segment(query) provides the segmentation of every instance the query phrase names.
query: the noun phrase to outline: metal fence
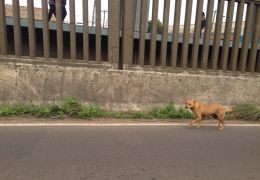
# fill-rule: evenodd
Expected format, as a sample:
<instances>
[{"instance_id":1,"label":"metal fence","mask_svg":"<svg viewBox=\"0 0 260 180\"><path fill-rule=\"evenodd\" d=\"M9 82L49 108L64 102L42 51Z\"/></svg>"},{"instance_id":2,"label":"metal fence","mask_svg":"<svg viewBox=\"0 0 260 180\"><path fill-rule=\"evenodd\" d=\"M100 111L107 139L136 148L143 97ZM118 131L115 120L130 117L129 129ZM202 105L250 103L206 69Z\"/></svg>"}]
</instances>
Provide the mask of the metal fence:
<instances>
[{"instance_id":1,"label":"metal fence","mask_svg":"<svg viewBox=\"0 0 260 180\"><path fill-rule=\"evenodd\" d=\"M194 29L191 33L191 21L193 0L186 0L186 5L185 12L182 12L181 6L184 0L151 0L152 4L152 10L151 32L147 32L148 0L141 0L141 11L139 31L137 33L134 27L136 19L136 0L108 0L108 29L103 29L101 23L101 0L96 0L95 5L96 17L94 30L89 25L89 5L88 0L82 0L82 17L83 21L81 27L78 27L75 17L75 9L80 8L75 6L75 0L68 0L69 6L69 24L62 23L62 0L56 0L56 22L48 22L48 4L47 0L41 0L42 14L42 20L36 21L34 11L34 0L27 0L27 11L28 13L25 28L21 23L19 0L12 0L13 15L11 20L6 17L5 8L5 0L0 0L0 49L1 56L6 58L14 56L18 58L27 56L32 59L43 58L45 60L70 61L89 64L90 60L97 64L103 62L118 64L124 69L135 67L163 69L197 69L260 73L260 0L207 0L207 6L205 28L201 38L201 25L204 0L196 0L196 15ZM157 29L158 9L159 3L164 3L163 13L162 32L158 34ZM173 30L169 31L170 4L174 1L175 6L174 9L174 17ZM185 18L183 32L180 32L180 16L185 13ZM213 11L214 3L217 3L216 22L212 21L214 10ZM246 19L242 28L243 15L245 11L246 6ZM50 29L50 23L55 23L55 29ZM227 11L224 15L224 7L227 2ZM54 48L56 52L52 56L51 52ZM233 22L233 15L236 14L235 22ZM227 17L223 23L223 15ZM234 31L231 30L234 23L235 25ZM26 43L28 44L28 49L25 51ZM225 32L222 32L224 23ZM42 24L37 26L38 21ZM28 50L28 54L23 52Z\"/></svg>"}]
</instances>

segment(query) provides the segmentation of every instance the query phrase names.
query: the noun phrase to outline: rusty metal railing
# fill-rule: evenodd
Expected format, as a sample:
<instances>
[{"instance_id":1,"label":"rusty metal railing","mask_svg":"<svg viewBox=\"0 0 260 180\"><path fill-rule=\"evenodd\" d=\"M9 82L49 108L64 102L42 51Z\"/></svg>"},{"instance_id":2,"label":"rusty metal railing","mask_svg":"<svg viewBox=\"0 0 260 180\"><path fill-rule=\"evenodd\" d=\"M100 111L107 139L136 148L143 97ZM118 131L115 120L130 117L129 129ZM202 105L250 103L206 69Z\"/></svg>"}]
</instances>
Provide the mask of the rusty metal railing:
<instances>
[{"instance_id":1,"label":"rusty metal railing","mask_svg":"<svg viewBox=\"0 0 260 180\"><path fill-rule=\"evenodd\" d=\"M62 23L62 0L56 0L56 20L51 22L48 19L48 0L41 0L41 20L36 20L34 6L35 1L31 0L27 0L27 9L26 32L21 22L19 0L12 0L12 19L6 17L6 7L5 0L0 0L0 53L2 57L9 55L17 57L26 56L32 59L36 59L42 56L45 61L50 59L60 61L69 60L73 62L79 61L87 64L92 61L98 64L104 61L117 64L121 63L124 68L139 67L153 69L194 69L217 70L237 72L243 72L260 73L260 0L196 0L196 8L194 5L195 0L141 0L141 3L139 31L135 31L134 24L135 26L137 0L107 0L108 4L108 29L101 28L101 0L95 0L95 27L90 27L89 12L89 4L88 0L83 0L81 5L76 7L75 0L68 0L69 8L69 24ZM205 26L203 37L201 37L201 29L203 6L207 1ZM158 35L157 28L158 13L163 14L162 33ZM76 24L76 10L82 7L82 25ZM147 21L150 10L151 12L151 31L147 33ZM192 10L194 12L195 20L194 29L191 29ZM216 21L212 21L214 13L214 6L217 2ZM183 32L180 31L181 19L182 15L184 20L184 27ZM174 10L173 17L174 22L170 22L170 12ZM159 7L160 3L164 3L163 9L159 12ZM181 8L185 1L186 1L185 13ZM173 29L169 31L169 24L172 24ZM175 6L172 10L170 5L174 2ZM223 16L227 16L224 24L223 20ZM150 9L148 5L149 1L152 5ZM243 23L243 17L245 13L245 23ZM28 42L28 48L23 44ZM233 23L235 27L233 32ZM51 26L55 26L54 30ZM103 50L105 46L107 50Z\"/></svg>"},{"instance_id":2,"label":"rusty metal railing","mask_svg":"<svg viewBox=\"0 0 260 180\"><path fill-rule=\"evenodd\" d=\"M150 46L145 47L149 50L149 56L144 64L144 50L145 29L143 28L146 22L142 21L140 25L139 54L137 64L143 67L152 67L156 66L162 68L168 67L182 69L207 69L228 71L255 72L260 72L259 32L260 20L259 21L260 7L260 1L248 0L230 1L220 0L216 1L212 0L207 0L206 24L203 38L200 38L201 24L201 17L204 0L197 0L196 15L194 33L191 35L191 19L193 0L186 1L186 11L182 12L180 7L184 0L175 0L175 7L173 31L167 33L169 16L169 1L164 0L163 25L163 30L160 43L156 44L156 34L158 11L158 0L153 0L152 13L152 26L150 36ZM179 26L180 24L180 14L185 14L184 28L181 41L179 40L180 36ZM123 16L127 17L131 17L134 11L128 8L133 7L134 1L132 1L127 4L128 9ZM224 5L227 1L227 11L224 35L222 32ZM128 28L132 22L130 20L124 28L127 29L125 37L133 37L134 32ZM214 3L218 3L216 22L212 22L213 11ZM123 48L123 52L128 51L133 45L131 39L127 39L127 45ZM246 20L244 28L244 32L242 35L242 19L245 12L245 6L247 6ZM125 64L132 65L132 57L128 56L122 60ZM147 10L145 2L143 0L141 12L143 16ZM235 27L232 33L233 17L236 11ZM213 31L214 37L212 43L209 42ZM167 48L167 42L170 43L171 48ZM224 37L223 42L221 39L222 34ZM155 47L160 44L160 48ZM167 41L168 35L170 37ZM243 39L241 43L241 36ZM155 55L158 53L160 56Z\"/></svg>"}]
</instances>

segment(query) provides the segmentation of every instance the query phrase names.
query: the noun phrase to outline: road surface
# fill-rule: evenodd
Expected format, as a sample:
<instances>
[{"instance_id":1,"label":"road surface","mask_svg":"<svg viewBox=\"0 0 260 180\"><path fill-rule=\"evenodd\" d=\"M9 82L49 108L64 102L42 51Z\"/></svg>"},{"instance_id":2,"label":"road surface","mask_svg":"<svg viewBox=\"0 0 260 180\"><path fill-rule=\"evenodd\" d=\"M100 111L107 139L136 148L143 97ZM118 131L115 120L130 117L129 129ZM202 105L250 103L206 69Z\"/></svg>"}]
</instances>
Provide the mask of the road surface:
<instances>
[{"instance_id":1,"label":"road surface","mask_svg":"<svg viewBox=\"0 0 260 180\"><path fill-rule=\"evenodd\" d=\"M191 180L195 179L202 180L260 180L260 127L226 127L224 131L218 131L216 127L210 126L205 126L198 129L188 129L183 126L92 126L52 126L44 127L40 126L30 127L0 127L0 168L1 180Z\"/></svg>"}]
</instances>

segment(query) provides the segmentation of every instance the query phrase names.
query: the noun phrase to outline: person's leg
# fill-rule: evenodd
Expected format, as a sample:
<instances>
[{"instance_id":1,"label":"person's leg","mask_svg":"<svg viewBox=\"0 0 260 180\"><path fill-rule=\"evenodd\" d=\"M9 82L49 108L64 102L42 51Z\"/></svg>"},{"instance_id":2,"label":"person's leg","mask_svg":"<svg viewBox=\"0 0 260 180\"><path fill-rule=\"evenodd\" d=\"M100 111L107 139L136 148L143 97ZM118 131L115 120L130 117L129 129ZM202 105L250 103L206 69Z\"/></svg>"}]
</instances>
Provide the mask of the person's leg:
<instances>
[{"instance_id":1,"label":"person's leg","mask_svg":"<svg viewBox=\"0 0 260 180\"><path fill-rule=\"evenodd\" d=\"M66 7L64 6L62 6L62 22L63 22L67 14Z\"/></svg>"},{"instance_id":2,"label":"person's leg","mask_svg":"<svg viewBox=\"0 0 260 180\"><path fill-rule=\"evenodd\" d=\"M50 5L50 7L48 15L48 20L49 22L53 14L57 14L55 12L55 5Z\"/></svg>"},{"instance_id":3,"label":"person's leg","mask_svg":"<svg viewBox=\"0 0 260 180\"><path fill-rule=\"evenodd\" d=\"M200 35L200 39L201 37L202 31L205 27L205 21L202 21L201 24Z\"/></svg>"}]
</instances>

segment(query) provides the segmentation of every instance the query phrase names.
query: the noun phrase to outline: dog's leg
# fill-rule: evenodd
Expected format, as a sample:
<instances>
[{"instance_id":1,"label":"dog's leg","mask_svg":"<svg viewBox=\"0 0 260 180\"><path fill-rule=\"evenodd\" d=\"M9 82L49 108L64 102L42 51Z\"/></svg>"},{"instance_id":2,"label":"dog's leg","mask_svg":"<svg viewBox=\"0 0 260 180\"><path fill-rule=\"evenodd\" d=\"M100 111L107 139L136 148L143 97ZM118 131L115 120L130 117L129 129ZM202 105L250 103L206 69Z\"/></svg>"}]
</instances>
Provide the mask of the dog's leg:
<instances>
[{"instance_id":1,"label":"dog's leg","mask_svg":"<svg viewBox=\"0 0 260 180\"><path fill-rule=\"evenodd\" d=\"M219 126L219 130L223 130L224 128L224 120L222 119L218 120L220 121L221 126Z\"/></svg>"},{"instance_id":2,"label":"dog's leg","mask_svg":"<svg viewBox=\"0 0 260 180\"><path fill-rule=\"evenodd\" d=\"M224 128L224 120L223 119L219 119L218 128L219 130L223 130Z\"/></svg>"},{"instance_id":3,"label":"dog's leg","mask_svg":"<svg viewBox=\"0 0 260 180\"><path fill-rule=\"evenodd\" d=\"M189 123L188 128L192 128L193 122L195 120L191 120Z\"/></svg>"},{"instance_id":4,"label":"dog's leg","mask_svg":"<svg viewBox=\"0 0 260 180\"><path fill-rule=\"evenodd\" d=\"M193 124L197 124L197 128L200 128L201 116L197 116L199 117L195 117L197 118L191 121L190 122L188 127L191 128Z\"/></svg>"},{"instance_id":5,"label":"dog's leg","mask_svg":"<svg viewBox=\"0 0 260 180\"><path fill-rule=\"evenodd\" d=\"M223 130L224 128L224 124L225 126L224 120L225 112L221 112L218 116L219 122L219 127L218 125L219 130Z\"/></svg>"},{"instance_id":6,"label":"dog's leg","mask_svg":"<svg viewBox=\"0 0 260 180\"><path fill-rule=\"evenodd\" d=\"M198 124L197 125L196 128L200 128L201 124L202 117L201 114L196 114L196 120L195 118L194 123Z\"/></svg>"},{"instance_id":7,"label":"dog's leg","mask_svg":"<svg viewBox=\"0 0 260 180\"><path fill-rule=\"evenodd\" d=\"M201 118L199 118L195 121L197 125L196 128L200 128L201 126Z\"/></svg>"},{"instance_id":8,"label":"dog's leg","mask_svg":"<svg viewBox=\"0 0 260 180\"><path fill-rule=\"evenodd\" d=\"M197 120L198 119L193 119L195 120L192 120L189 122L189 126L187 127L192 128L192 126Z\"/></svg>"},{"instance_id":9,"label":"dog's leg","mask_svg":"<svg viewBox=\"0 0 260 180\"><path fill-rule=\"evenodd\" d=\"M193 119L195 120L191 120L189 123L188 127L191 128L192 128L192 126L196 121L198 119Z\"/></svg>"}]
</instances>

